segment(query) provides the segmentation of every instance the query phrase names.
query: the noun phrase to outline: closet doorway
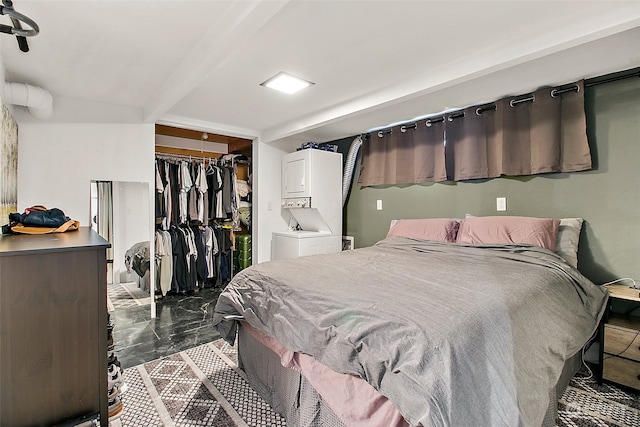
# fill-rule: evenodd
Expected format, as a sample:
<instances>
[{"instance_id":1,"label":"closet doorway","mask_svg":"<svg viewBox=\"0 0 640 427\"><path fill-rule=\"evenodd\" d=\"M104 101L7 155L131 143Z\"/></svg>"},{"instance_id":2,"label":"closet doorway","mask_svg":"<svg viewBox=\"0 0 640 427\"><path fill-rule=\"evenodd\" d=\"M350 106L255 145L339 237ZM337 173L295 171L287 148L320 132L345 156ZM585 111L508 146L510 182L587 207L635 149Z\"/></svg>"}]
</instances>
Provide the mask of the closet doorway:
<instances>
[{"instance_id":1,"label":"closet doorway","mask_svg":"<svg viewBox=\"0 0 640 427\"><path fill-rule=\"evenodd\" d=\"M236 272L251 265L252 201L252 140L156 124L155 166L156 170L155 251L155 301L159 310L164 302L172 302L177 298L194 296L201 292L209 298L224 287Z\"/></svg>"}]
</instances>

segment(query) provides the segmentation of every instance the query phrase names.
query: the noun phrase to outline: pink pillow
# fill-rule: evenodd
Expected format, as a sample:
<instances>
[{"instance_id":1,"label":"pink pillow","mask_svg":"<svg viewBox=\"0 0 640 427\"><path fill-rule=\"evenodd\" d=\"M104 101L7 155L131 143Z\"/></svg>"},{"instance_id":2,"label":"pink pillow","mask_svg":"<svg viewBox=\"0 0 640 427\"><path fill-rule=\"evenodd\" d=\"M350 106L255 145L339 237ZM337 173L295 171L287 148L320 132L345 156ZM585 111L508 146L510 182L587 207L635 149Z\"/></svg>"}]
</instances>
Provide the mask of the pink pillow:
<instances>
[{"instance_id":1,"label":"pink pillow","mask_svg":"<svg viewBox=\"0 0 640 427\"><path fill-rule=\"evenodd\" d=\"M455 242L458 228L459 222L453 219L445 218L435 218L431 219L404 219L395 221L388 232L387 237L396 236L415 238L425 240L448 242Z\"/></svg>"},{"instance_id":2,"label":"pink pillow","mask_svg":"<svg viewBox=\"0 0 640 427\"><path fill-rule=\"evenodd\" d=\"M457 243L478 245L485 244L529 244L555 251L560 220L554 219L508 216L490 216L488 217L470 217L462 220L457 236Z\"/></svg>"}]
</instances>

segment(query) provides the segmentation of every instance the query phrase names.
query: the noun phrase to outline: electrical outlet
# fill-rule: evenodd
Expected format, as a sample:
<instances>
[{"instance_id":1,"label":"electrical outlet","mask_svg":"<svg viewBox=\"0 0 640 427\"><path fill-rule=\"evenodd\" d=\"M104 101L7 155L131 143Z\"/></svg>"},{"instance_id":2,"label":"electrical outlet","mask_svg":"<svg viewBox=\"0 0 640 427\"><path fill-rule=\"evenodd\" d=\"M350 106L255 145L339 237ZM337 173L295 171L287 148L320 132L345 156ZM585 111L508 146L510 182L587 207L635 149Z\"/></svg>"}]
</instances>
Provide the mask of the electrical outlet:
<instances>
[{"instance_id":1,"label":"electrical outlet","mask_svg":"<svg viewBox=\"0 0 640 427\"><path fill-rule=\"evenodd\" d=\"M496 207L497 211L507 211L507 204L506 197L499 197L497 198L496 199Z\"/></svg>"},{"instance_id":2,"label":"electrical outlet","mask_svg":"<svg viewBox=\"0 0 640 427\"><path fill-rule=\"evenodd\" d=\"M382 200L377 200L376 205L377 210L382 210Z\"/></svg>"}]
</instances>

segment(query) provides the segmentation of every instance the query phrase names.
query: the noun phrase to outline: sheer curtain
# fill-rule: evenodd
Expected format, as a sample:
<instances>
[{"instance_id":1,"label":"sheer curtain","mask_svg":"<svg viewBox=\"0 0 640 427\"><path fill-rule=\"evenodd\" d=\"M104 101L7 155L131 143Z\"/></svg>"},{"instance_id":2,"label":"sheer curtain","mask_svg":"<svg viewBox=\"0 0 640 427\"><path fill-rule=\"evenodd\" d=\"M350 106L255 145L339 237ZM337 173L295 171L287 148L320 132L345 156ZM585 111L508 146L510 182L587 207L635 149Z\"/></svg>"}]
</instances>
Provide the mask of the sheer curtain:
<instances>
[{"instance_id":1,"label":"sheer curtain","mask_svg":"<svg viewBox=\"0 0 640 427\"><path fill-rule=\"evenodd\" d=\"M111 243L113 243L113 207L112 186L112 182L108 181L97 181L98 203L98 210L97 221L98 233L100 235ZM113 260L113 250L111 246L106 252L107 260Z\"/></svg>"}]
</instances>

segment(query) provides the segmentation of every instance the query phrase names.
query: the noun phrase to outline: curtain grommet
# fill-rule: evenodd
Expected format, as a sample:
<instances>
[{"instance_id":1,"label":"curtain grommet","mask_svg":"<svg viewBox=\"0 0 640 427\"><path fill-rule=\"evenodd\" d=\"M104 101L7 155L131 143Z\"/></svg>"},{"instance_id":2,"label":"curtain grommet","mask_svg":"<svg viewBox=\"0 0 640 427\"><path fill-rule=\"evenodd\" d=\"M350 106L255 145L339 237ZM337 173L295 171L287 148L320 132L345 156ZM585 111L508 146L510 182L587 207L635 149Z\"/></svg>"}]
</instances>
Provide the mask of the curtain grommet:
<instances>
[{"instance_id":1,"label":"curtain grommet","mask_svg":"<svg viewBox=\"0 0 640 427\"><path fill-rule=\"evenodd\" d=\"M509 104L511 107L515 107L518 104L526 102L535 102L535 95L533 94L529 96L523 98L515 99L510 100Z\"/></svg>"},{"instance_id":2,"label":"curtain grommet","mask_svg":"<svg viewBox=\"0 0 640 427\"><path fill-rule=\"evenodd\" d=\"M438 117L440 118L426 120L425 125L426 127L430 127L433 125L431 124L443 122L445 121L445 117L444 116ZM417 124L416 127L417 129Z\"/></svg>"},{"instance_id":3,"label":"curtain grommet","mask_svg":"<svg viewBox=\"0 0 640 427\"><path fill-rule=\"evenodd\" d=\"M557 98L558 95L567 92L574 91L577 93L581 92L580 91L580 86L576 84L576 85L570 88L566 88L561 90L556 88L552 89L550 92L550 96L553 98Z\"/></svg>"},{"instance_id":4,"label":"curtain grommet","mask_svg":"<svg viewBox=\"0 0 640 427\"><path fill-rule=\"evenodd\" d=\"M388 129L387 129L379 131L378 132L377 134L379 138L383 138L385 134L392 134L392 129L390 128Z\"/></svg>"},{"instance_id":5,"label":"curtain grommet","mask_svg":"<svg viewBox=\"0 0 640 427\"><path fill-rule=\"evenodd\" d=\"M399 130L403 133L407 132L408 129L417 129L417 122L414 122L414 123L406 125L402 125Z\"/></svg>"},{"instance_id":6,"label":"curtain grommet","mask_svg":"<svg viewBox=\"0 0 640 427\"><path fill-rule=\"evenodd\" d=\"M497 109L497 105L495 104L491 104L493 105L487 105L476 108L475 112L477 116L481 116L483 112L488 111L496 111Z\"/></svg>"},{"instance_id":7,"label":"curtain grommet","mask_svg":"<svg viewBox=\"0 0 640 427\"><path fill-rule=\"evenodd\" d=\"M465 112L463 111L458 111L460 112L455 112L451 114L447 117L447 121L452 122L457 118L464 118L465 116Z\"/></svg>"}]
</instances>

